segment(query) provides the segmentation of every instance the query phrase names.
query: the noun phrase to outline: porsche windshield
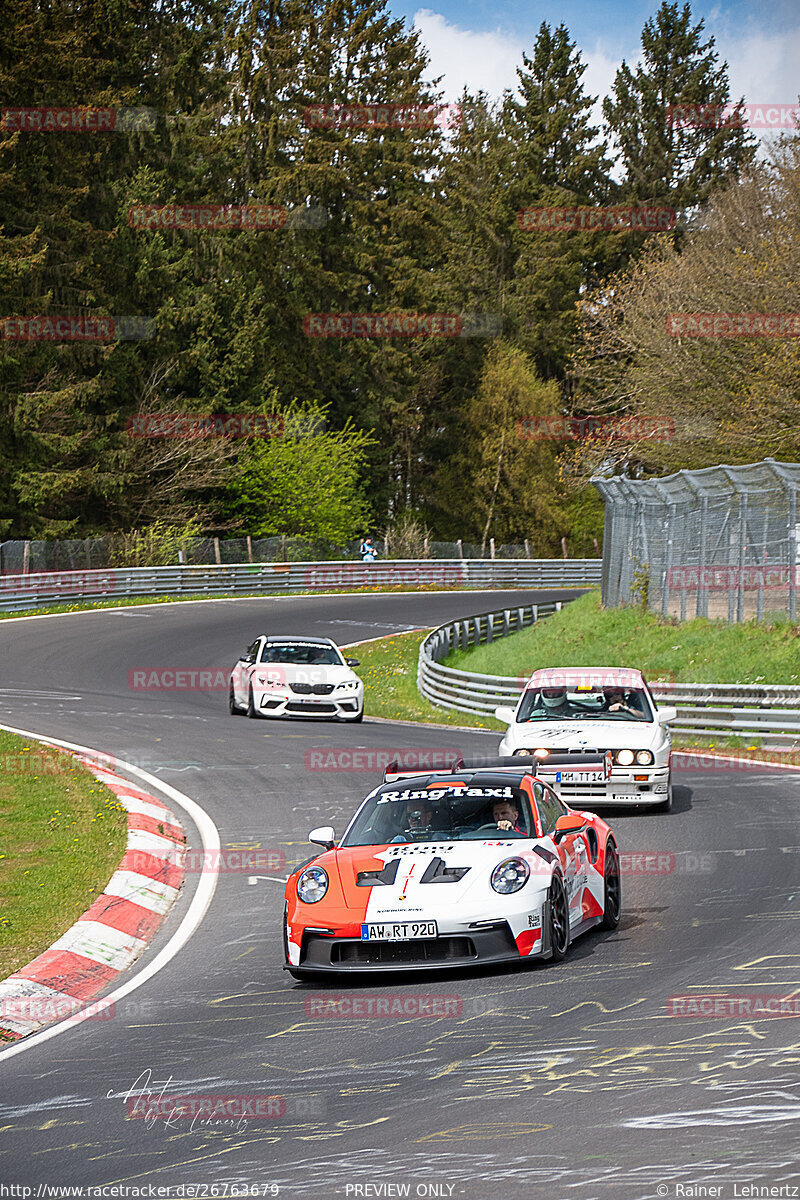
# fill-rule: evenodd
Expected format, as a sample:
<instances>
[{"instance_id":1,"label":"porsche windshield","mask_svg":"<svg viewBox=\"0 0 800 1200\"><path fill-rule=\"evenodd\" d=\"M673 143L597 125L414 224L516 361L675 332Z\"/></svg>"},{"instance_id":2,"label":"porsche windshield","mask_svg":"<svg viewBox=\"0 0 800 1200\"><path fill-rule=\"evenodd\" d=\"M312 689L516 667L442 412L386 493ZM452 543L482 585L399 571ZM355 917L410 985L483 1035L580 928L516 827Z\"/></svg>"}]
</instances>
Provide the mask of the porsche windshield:
<instances>
[{"instance_id":1,"label":"porsche windshield","mask_svg":"<svg viewBox=\"0 0 800 1200\"><path fill-rule=\"evenodd\" d=\"M263 648L260 659L261 663L276 663L288 665L342 665L342 660L338 652L334 647L330 647L308 643L284 644L266 643Z\"/></svg>"},{"instance_id":2,"label":"porsche windshield","mask_svg":"<svg viewBox=\"0 0 800 1200\"><path fill-rule=\"evenodd\" d=\"M367 800L342 840L341 846L363 846L399 843L529 837L535 834L528 797L501 778L495 782L458 786L447 784L422 788L400 782L386 786Z\"/></svg>"},{"instance_id":3,"label":"porsche windshield","mask_svg":"<svg viewBox=\"0 0 800 1200\"><path fill-rule=\"evenodd\" d=\"M525 693L517 717L517 722L578 720L601 719L605 721L633 721L652 722L654 718L649 700L643 688L590 687L573 688L565 687L528 688Z\"/></svg>"}]
</instances>

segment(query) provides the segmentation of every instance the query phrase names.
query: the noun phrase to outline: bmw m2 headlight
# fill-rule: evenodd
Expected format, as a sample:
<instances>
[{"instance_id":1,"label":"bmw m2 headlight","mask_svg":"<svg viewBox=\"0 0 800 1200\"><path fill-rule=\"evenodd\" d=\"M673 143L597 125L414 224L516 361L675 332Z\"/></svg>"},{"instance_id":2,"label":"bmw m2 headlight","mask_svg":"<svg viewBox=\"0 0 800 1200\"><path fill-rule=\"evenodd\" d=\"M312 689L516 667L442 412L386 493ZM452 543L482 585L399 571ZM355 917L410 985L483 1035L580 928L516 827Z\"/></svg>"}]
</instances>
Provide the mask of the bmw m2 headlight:
<instances>
[{"instance_id":1,"label":"bmw m2 headlight","mask_svg":"<svg viewBox=\"0 0 800 1200\"><path fill-rule=\"evenodd\" d=\"M357 690L359 686L359 680L353 681L348 681L340 683L336 686L336 690Z\"/></svg>"},{"instance_id":2,"label":"bmw m2 headlight","mask_svg":"<svg viewBox=\"0 0 800 1200\"><path fill-rule=\"evenodd\" d=\"M321 900L325 895L328 889L329 881L326 871L320 866L311 866L302 872L298 879L296 887L298 897L305 903L313 904Z\"/></svg>"},{"instance_id":3,"label":"bmw m2 headlight","mask_svg":"<svg viewBox=\"0 0 800 1200\"><path fill-rule=\"evenodd\" d=\"M619 765L627 766L633 764L634 760L634 752L629 749L622 749L617 751L615 755L616 761Z\"/></svg>"},{"instance_id":4,"label":"bmw m2 headlight","mask_svg":"<svg viewBox=\"0 0 800 1200\"><path fill-rule=\"evenodd\" d=\"M502 862L496 866L491 875L491 886L497 892L503 894L511 894L520 890L526 882L530 873L528 865L524 859L518 858L512 858Z\"/></svg>"},{"instance_id":5,"label":"bmw m2 headlight","mask_svg":"<svg viewBox=\"0 0 800 1200\"><path fill-rule=\"evenodd\" d=\"M640 765L651 765L654 761L654 756L652 752L648 750L641 750L636 753L636 763Z\"/></svg>"}]
</instances>

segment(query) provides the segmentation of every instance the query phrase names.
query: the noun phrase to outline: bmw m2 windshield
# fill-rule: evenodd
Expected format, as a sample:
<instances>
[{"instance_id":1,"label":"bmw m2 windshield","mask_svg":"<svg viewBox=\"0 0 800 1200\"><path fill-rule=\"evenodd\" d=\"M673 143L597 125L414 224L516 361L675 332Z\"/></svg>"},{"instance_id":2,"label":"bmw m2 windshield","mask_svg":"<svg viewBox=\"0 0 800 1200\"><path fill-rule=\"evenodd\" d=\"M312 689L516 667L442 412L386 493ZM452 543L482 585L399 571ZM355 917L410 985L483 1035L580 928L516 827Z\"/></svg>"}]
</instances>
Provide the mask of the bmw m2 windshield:
<instances>
[{"instance_id":1,"label":"bmw m2 windshield","mask_svg":"<svg viewBox=\"0 0 800 1200\"><path fill-rule=\"evenodd\" d=\"M265 663L275 663L287 665L342 665L342 659L335 648L311 644L301 644L279 645L266 643L262 651L260 662Z\"/></svg>"}]
</instances>

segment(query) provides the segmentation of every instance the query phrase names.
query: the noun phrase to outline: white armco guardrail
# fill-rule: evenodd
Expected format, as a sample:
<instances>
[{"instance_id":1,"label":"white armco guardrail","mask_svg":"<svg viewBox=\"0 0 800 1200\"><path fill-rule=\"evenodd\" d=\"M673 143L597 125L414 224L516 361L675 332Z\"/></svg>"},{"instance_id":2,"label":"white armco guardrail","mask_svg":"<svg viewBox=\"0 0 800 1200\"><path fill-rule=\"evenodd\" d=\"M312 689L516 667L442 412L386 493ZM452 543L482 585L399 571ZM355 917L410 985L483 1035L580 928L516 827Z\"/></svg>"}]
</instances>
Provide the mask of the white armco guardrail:
<instances>
[{"instance_id":1,"label":"white armco guardrail","mask_svg":"<svg viewBox=\"0 0 800 1200\"><path fill-rule=\"evenodd\" d=\"M96 600L153 596L201 596L272 593L278 590L318 591L404 585L479 588L586 588L600 584L601 559L459 559L447 560L426 559L420 560L385 560L372 563L337 561L124 568L0 575L0 610L17 611L81 599Z\"/></svg>"},{"instance_id":2,"label":"white armco guardrail","mask_svg":"<svg viewBox=\"0 0 800 1200\"><path fill-rule=\"evenodd\" d=\"M495 706L515 706L534 667L521 661L519 676L512 677L470 672L446 666L442 663L453 651L492 641L535 623L561 609L562 603L556 602L494 611L451 622L432 631L420 645L418 668L418 688L422 696L437 706L477 715L494 715ZM765 738L771 743L794 743L800 741L800 686L789 685L695 684L649 680L648 684L658 702L678 707L678 717L670 726L677 731L707 736Z\"/></svg>"}]
</instances>

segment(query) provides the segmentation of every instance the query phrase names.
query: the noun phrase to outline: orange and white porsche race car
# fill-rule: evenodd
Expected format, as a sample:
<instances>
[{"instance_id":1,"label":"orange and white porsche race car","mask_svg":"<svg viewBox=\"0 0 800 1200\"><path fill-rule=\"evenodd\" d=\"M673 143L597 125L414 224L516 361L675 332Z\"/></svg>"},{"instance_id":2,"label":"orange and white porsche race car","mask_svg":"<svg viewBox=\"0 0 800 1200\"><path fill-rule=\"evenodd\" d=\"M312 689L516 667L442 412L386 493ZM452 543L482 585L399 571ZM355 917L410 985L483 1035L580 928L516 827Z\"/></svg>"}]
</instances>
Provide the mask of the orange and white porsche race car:
<instances>
[{"instance_id":1,"label":"orange and white porsche race car","mask_svg":"<svg viewBox=\"0 0 800 1200\"><path fill-rule=\"evenodd\" d=\"M326 849L289 876L286 887L284 946L287 970L297 979L324 973L453 967L541 958L563 959L573 938L597 925L610 930L619 925L621 901L619 850L611 829L598 815L569 809L541 775L553 769L610 772L610 756L552 755L544 769L535 758L502 758L474 767L460 761L451 770L422 773L387 769L385 780L362 802L337 846L332 826L313 830L308 839Z\"/></svg>"}]
</instances>

